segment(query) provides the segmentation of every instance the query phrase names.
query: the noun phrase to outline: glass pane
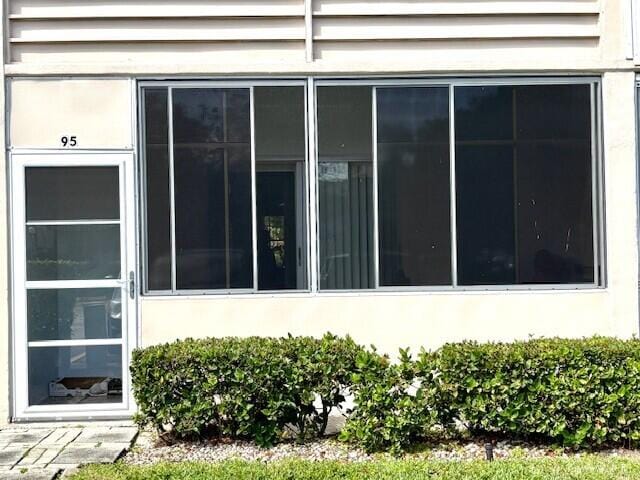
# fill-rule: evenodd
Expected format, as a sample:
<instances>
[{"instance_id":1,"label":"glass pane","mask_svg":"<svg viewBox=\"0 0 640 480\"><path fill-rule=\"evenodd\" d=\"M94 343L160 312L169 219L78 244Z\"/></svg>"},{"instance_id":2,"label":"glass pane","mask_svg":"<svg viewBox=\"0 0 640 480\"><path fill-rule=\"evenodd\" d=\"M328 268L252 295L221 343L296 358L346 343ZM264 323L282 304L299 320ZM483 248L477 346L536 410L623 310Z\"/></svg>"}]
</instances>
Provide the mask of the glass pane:
<instances>
[{"instance_id":1,"label":"glass pane","mask_svg":"<svg viewBox=\"0 0 640 480\"><path fill-rule=\"evenodd\" d=\"M260 290L298 289L297 277L298 267L296 220L295 172L277 171L257 172L258 226L258 284ZM305 288L303 283L300 288Z\"/></svg>"},{"instance_id":2,"label":"glass pane","mask_svg":"<svg viewBox=\"0 0 640 480\"><path fill-rule=\"evenodd\" d=\"M121 289L116 289L61 289L31 290L27 291L27 309L28 337L29 341L70 340L112 338L122 338L122 312Z\"/></svg>"},{"instance_id":3,"label":"glass pane","mask_svg":"<svg viewBox=\"0 0 640 480\"><path fill-rule=\"evenodd\" d=\"M513 87L482 86L484 87L455 87L455 134L457 142L480 141L494 142L503 140L510 142L513 138L514 123L513 118Z\"/></svg>"},{"instance_id":4,"label":"glass pane","mask_svg":"<svg viewBox=\"0 0 640 480\"><path fill-rule=\"evenodd\" d=\"M570 142L574 141L587 142L591 143L590 85L539 85L535 86L520 86L514 88L514 96L516 103L515 113L516 119L518 140L559 141Z\"/></svg>"},{"instance_id":5,"label":"glass pane","mask_svg":"<svg viewBox=\"0 0 640 480\"><path fill-rule=\"evenodd\" d=\"M52 280L81 280L114 279L120 278L120 225L29 225L26 230L27 280L31 281Z\"/></svg>"},{"instance_id":6,"label":"glass pane","mask_svg":"<svg viewBox=\"0 0 640 480\"><path fill-rule=\"evenodd\" d=\"M513 284L515 280L515 237L513 135L514 130L513 111L513 87L490 87L459 87L455 88L456 120L456 156L458 267L458 282L462 285L486 285Z\"/></svg>"},{"instance_id":7,"label":"glass pane","mask_svg":"<svg viewBox=\"0 0 640 480\"><path fill-rule=\"evenodd\" d=\"M456 148L457 217L458 221L457 235L458 265L458 282L462 285L490 285L513 284L515 280L515 241L513 171L513 150L511 146L499 145L465 144L461 142Z\"/></svg>"},{"instance_id":8,"label":"glass pane","mask_svg":"<svg viewBox=\"0 0 640 480\"><path fill-rule=\"evenodd\" d=\"M450 189L449 102L448 88L377 88L377 126L380 272L380 286L406 286L449 285L451 280Z\"/></svg>"},{"instance_id":9,"label":"glass pane","mask_svg":"<svg viewBox=\"0 0 640 480\"><path fill-rule=\"evenodd\" d=\"M456 148L459 283L466 285L483 284L593 283L594 279L594 248L593 241L590 85L539 85L541 86L456 87Z\"/></svg>"},{"instance_id":10,"label":"glass pane","mask_svg":"<svg viewBox=\"0 0 640 480\"><path fill-rule=\"evenodd\" d=\"M259 290L306 289L306 261L305 176L305 112L303 87L255 87L254 92L256 154L257 177L256 181L257 195L256 208L258 236L258 286Z\"/></svg>"},{"instance_id":11,"label":"glass pane","mask_svg":"<svg viewBox=\"0 0 640 480\"><path fill-rule=\"evenodd\" d=\"M176 89L173 94L174 110L174 140L177 278L177 289L228 289L253 287L252 238L250 114L249 89Z\"/></svg>"},{"instance_id":12,"label":"glass pane","mask_svg":"<svg viewBox=\"0 0 640 480\"><path fill-rule=\"evenodd\" d=\"M148 290L171 290L171 285L170 189L169 168L168 122L167 89L145 89L145 142L146 184L147 286Z\"/></svg>"},{"instance_id":13,"label":"glass pane","mask_svg":"<svg viewBox=\"0 0 640 480\"><path fill-rule=\"evenodd\" d=\"M40 221L101 219L114 220L119 219L119 176L118 167L27 167L25 172L26 194L26 221Z\"/></svg>"},{"instance_id":14,"label":"glass pane","mask_svg":"<svg viewBox=\"0 0 640 480\"><path fill-rule=\"evenodd\" d=\"M319 238L320 272L320 288L329 290L346 289L365 289L374 287L373 248L372 135L372 87L344 87L318 87L317 92L318 136Z\"/></svg>"},{"instance_id":15,"label":"glass pane","mask_svg":"<svg viewBox=\"0 0 640 480\"><path fill-rule=\"evenodd\" d=\"M28 356L29 388L29 405L69 405L103 403L122 403L122 346L110 346L35 347L30 347Z\"/></svg>"},{"instance_id":16,"label":"glass pane","mask_svg":"<svg viewBox=\"0 0 640 480\"><path fill-rule=\"evenodd\" d=\"M518 269L520 283L590 283L594 281L594 260L592 201L590 85L522 86L516 88L518 137L516 152L517 165Z\"/></svg>"}]
</instances>

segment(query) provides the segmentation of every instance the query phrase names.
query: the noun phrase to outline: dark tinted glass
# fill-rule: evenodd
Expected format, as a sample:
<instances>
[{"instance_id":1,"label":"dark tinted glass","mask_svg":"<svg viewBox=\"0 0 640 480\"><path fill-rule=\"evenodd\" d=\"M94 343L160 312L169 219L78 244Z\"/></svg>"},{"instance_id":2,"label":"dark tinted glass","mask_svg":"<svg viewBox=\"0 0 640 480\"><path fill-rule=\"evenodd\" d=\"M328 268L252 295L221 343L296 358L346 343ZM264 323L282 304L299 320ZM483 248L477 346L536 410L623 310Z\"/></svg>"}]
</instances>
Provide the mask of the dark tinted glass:
<instances>
[{"instance_id":1,"label":"dark tinted glass","mask_svg":"<svg viewBox=\"0 0 640 480\"><path fill-rule=\"evenodd\" d=\"M26 233L27 276L28 281L63 280L84 280L119 279L121 267L120 254L120 225L28 225Z\"/></svg>"},{"instance_id":2,"label":"dark tinted glass","mask_svg":"<svg viewBox=\"0 0 640 480\"><path fill-rule=\"evenodd\" d=\"M318 220L320 273L320 288L329 290L374 288L373 247L372 131L372 87L350 87L318 87L317 92L319 216Z\"/></svg>"},{"instance_id":3,"label":"dark tinted glass","mask_svg":"<svg viewBox=\"0 0 640 480\"><path fill-rule=\"evenodd\" d=\"M29 341L62 340L100 339L109 338L122 338L122 322L121 288L115 289L46 289L28 290L27 295L27 311L28 337Z\"/></svg>"},{"instance_id":4,"label":"dark tinted glass","mask_svg":"<svg viewBox=\"0 0 640 480\"><path fill-rule=\"evenodd\" d=\"M590 283L594 281L594 256L593 233L590 85L563 85L522 87L516 88L518 137L516 152L518 217L518 270L520 283Z\"/></svg>"},{"instance_id":5,"label":"dark tinted glass","mask_svg":"<svg viewBox=\"0 0 640 480\"><path fill-rule=\"evenodd\" d=\"M257 247L258 255L258 286L260 290L291 290L305 287L303 282L298 283L298 272L304 265L302 258L303 253L301 245L296 246L299 240L296 225L296 172L280 170L281 171L258 171L257 176L257 187L258 243Z\"/></svg>"},{"instance_id":6,"label":"dark tinted glass","mask_svg":"<svg viewBox=\"0 0 640 480\"><path fill-rule=\"evenodd\" d=\"M305 164L305 108L303 87L254 87L256 159L256 202L258 273L258 290L290 290L307 288L306 271Z\"/></svg>"},{"instance_id":7,"label":"dark tinted glass","mask_svg":"<svg viewBox=\"0 0 640 480\"><path fill-rule=\"evenodd\" d=\"M455 92L455 103L456 109L455 114L455 134L457 142L474 141L482 141L493 142L502 140L511 141L513 137L514 118L513 101L514 90L510 87L503 87L487 86L485 87L456 87Z\"/></svg>"},{"instance_id":8,"label":"dark tinted glass","mask_svg":"<svg viewBox=\"0 0 640 480\"><path fill-rule=\"evenodd\" d=\"M78 391L85 393L81 398L75 397L75 401L84 404L122 403L122 345L100 345L96 346L28 347L28 373L29 405L40 405L71 404L70 397L74 397ZM94 395L88 395L90 388ZM97 396L94 392L101 392Z\"/></svg>"},{"instance_id":9,"label":"dark tinted glass","mask_svg":"<svg viewBox=\"0 0 640 480\"><path fill-rule=\"evenodd\" d=\"M119 220L119 178L118 167L27 167L25 173L26 195L26 221L89 220Z\"/></svg>"},{"instance_id":10,"label":"dark tinted glass","mask_svg":"<svg viewBox=\"0 0 640 480\"><path fill-rule=\"evenodd\" d=\"M480 285L513 284L515 280L515 221L513 175L513 148L505 145L479 145L461 144L456 147L457 221L458 282L462 285Z\"/></svg>"},{"instance_id":11,"label":"dark tinted glass","mask_svg":"<svg viewBox=\"0 0 640 480\"><path fill-rule=\"evenodd\" d=\"M378 88L377 93L377 121L379 233L380 286L409 286L446 285L451 283L450 186L449 109L448 88Z\"/></svg>"},{"instance_id":12,"label":"dark tinted glass","mask_svg":"<svg viewBox=\"0 0 640 480\"><path fill-rule=\"evenodd\" d=\"M171 290L171 244L170 221L170 189L169 166L168 122L167 89L145 89L145 140L146 186L147 270L147 290Z\"/></svg>"},{"instance_id":13,"label":"dark tinted glass","mask_svg":"<svg viewBox=\"0 0 640 480\"><path fill-rule=\"evenodd\" d=\"M494 284L588 283L594 282L594 247L593 243L590 87L586 85L544 85L540 86L456 87L456 184L457 196L458 270L459 283L463 285Z\"/></svg>"},{"instance_id":14,"label":"dark tinted glass","mask_svg":"<svg viewBox=\"0 0 640 480\"><path fill-rule=\"evenodd\" d=\"M176 268L178 289L218 289L253 288L252 259L250 110L249 89L175 89L173 93L175 203L176 223Z\"/></svg>"}]
</instances>

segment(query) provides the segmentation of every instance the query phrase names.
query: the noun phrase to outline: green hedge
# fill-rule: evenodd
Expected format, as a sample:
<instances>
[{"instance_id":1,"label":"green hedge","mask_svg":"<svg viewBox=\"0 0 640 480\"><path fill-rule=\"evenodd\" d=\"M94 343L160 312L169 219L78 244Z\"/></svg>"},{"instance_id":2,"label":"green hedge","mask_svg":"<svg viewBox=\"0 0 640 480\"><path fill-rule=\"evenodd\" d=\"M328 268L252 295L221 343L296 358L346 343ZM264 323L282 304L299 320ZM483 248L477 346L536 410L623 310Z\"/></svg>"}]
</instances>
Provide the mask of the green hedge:
<instances>
[{"instance_id":1,"label":"green hedge","mask_svg":"<svg viewBox=\"0 0 640 480\"><path fill-rule=\"evenodd\" d=\"M131 365L133 388L139 411L137 418L139 425L151 424L159 430L180 437L196 437L219 435L253 439L260 445L267 446L277 441L288 426L295 426L297 437L302 440L324 434L330 411L344 401L344 391L350 386L357 356L363 349L348 338L340 338L327 334L321 340L307 337L185 340L134 351Z\"/></svg>"},{"instance_id":2,"label":"green hedge","mask_svg":"<svg viewBox=\"0 0 640 480\"><path fill-rule=\"evenodd\" d=\"M131 368L135 395L139 409L138 421L180 437L220 435L253 439L262 446L276 443L288 427L294 426L300 441L324 434L330 410L343 407L346 392L354 395L355 407L349 412L341 437L368 450L390 450L397 454L416 442L447 433L458 434L462 425L472 434L541 439L573 448L631 444L640 440L640 341L596 337L582 340L544 339L506 344L479 344L471 342L446 345L434 352L422 351L414 358L404 349L396 363L347 339L327 334L322 340L307 337L187 340L135 351Z\"/></svg>"},{"instance_id":3,"label":"green hedge","mask_svg":"<svg viewBox=\"0 0 640 480\"><path fill-rule=\"evenodd\" d=\"M435 431L442 417L438 408L440 396L436 394L438 386L431 378L427 381L418 374L417 363L413 361L407 350L401 350L399 361L391 364L388 359L370 351L362 352L357 359L353 385L351 390L354 395L355 408L350 411L346 424L341 433L342 439L360 446L369 451L389 450L393 453L398 454L414 443L427 438ZM426 363L421 363L421 367L426 367Z\"/></svg>"},{"instance_id":4,"label":"green hedge","mask_svg":"<svg viewBox=\"0 0 640 480\"><path fill-rule=\"evenodd\" d=\"M371 374L373 370L362 355L359 364L358 383L354 386L357 407L343 432L343 438L360 444L369 450L387 448L397 452L418 440L438 432L454 430L461 424L472 434L478 434L550 440L567 447L596 447L609 444L630 444L640 440L640 341L596 337L582 340L543 339L507 344L479 344L471 342L445 345L434 353L421 352L414 362L405 351L399 363L384 370L384 381L378 383ZM377 404L370 401L380 397L386 391L392 392L397 401Z\"/></svg>"}]
</instances>

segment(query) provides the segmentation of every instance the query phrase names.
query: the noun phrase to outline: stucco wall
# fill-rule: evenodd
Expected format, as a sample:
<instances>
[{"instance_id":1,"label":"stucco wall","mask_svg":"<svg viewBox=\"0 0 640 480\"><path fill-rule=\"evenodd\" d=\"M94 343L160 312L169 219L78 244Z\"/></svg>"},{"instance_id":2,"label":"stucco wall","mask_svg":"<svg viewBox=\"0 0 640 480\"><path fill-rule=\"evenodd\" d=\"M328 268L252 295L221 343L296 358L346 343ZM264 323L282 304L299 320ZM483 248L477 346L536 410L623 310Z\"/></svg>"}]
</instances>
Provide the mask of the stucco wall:
<instances>
[{"instance_id":1,"label":"stucco wall","mask_svg":"<svg viewBox=\"0 0 640 480\"><path fill-rule=\"evenodd\" d=\"M10 147L57 148L60 135L78 134L83 148L128 149L133 145L130 79L111 79L108 75L198 75L347 74L445 74L453 76L470 72L480 75L567 73L602 75L607 265L607 288L575 291L463 292L454 293L274 295L142 298L139 323L142 346L183 337L239 335L320 335L327 331L354 336L359 342L376 344L381 350L394 354L398 347L435 347L448 340L508 340L532 335L573 337L597 334L627 337L640 333L638 305L638 252L636 218L635 76L633 62L627 59L629 35L625 27L625 0L603 0L599 3L598 38L554 39L461 40L449 41L435 40L338 43L326 40L316 50L316 61L309 63L296 44L213 43L197 47L183 43L111 45L93 49L82 43L69 43L63 56L56 47L40 46L31 53L29 43L20 48L18 62L5 65L6 72L23 78L10 80ZM9 417L9 355L8 250L0 247L0 358L0 421ZM6 171L3 153L0 157L0 208L6 208ZM0 222L0 244L7 244L7 222ZM0 138L4 139L4 116L0 121ZM0 91L0 108L4 109L4 95ZM76 77L83 74L94 74L94 79ZM76 79L50 77L68 74Z\"/></svg>"},{"instance_id":2,"label":"stucco wall","mask_svg":"<svg viewBox=\"0 0 640 480\"><path fill-rule=\"evenodd\" d=\"M4 216L5 221L0 221L0 425L8 421L10 414L10 367L11 363L10 352L10 327L9 292L8 247L7 232L8 228L7 216ZM7 175L6 152L3 147L0 156L0 211L8 212L7 203L8 198L7 191ZM5 145L5 114L0 119L0 145ZM5 112L5 90L3 87L0 91L0 111ZM5 85L4 67L0 71L0 81ZM4 43L0 47L0 58L5 58ZM4 1L0 5L0 14L4 19ZM4 33L4 22L0 27L0 32Z\"/></svg>"},{"instance_id":3,"label":"stucco wall","mask_svg":"<svg viewBox=\"0 0 640 480\"><path fill-rule=\"evenodd\" d=\"M394 352L401 346L434 347L446 341L467 339L490 340L525 338L530 335L545 336L579 336L597 334L628 336L638 333L637 248L636 224L635 117L634 103L635 77L634 72L609 72L603 76L602 106L603 110L607 264L608 284L606 289L573 291L465 292L393 294L389 293L272 295L142 298L140 325L143 346L187 336L319 334L328 331L352 335L362 343L374 343L385 351ZM18 80L11 83L11 137L13 146L33 146L38 137L46 146L53 146L59 133L80 129L91 147L128 148L131 136L130 115L131 91L127 80ZM55 125L55 135L37 137L46 125ZM89 103L99 115L84 110ZM38 119L34 120L36 105L40 108ZM56 101L42 103L48 96ZM84 100L74 103L71 97Z\"/></svg>"},{"instance_id":4,"label":"stucco wall","mask_svg":"<svg viewBox=\"0 0 640 480\"><path fill-rule=\"evenodd\" d=\"M124 78L82 79L65 79L45 78L41 79L13 79L8 82L8 116L2 116L0 135L4 143L5 120L9 125L6 143L12 149L35 149L66 154L60 143L61 136L77 136L77 149L123 151L132 151L135 131L133 124L133 92L131 79ZM10 295L9 286L8 248L0 248L0 308L3 313L0 318L0 424L11 417L11 391L10 374L11 358L9 350L12 340L10 336L11 312L8 304ZM5 193L8 171L5 167L5 156L3 151L0 161L3 173L0 177L0 207L8 212ZM0 244L7 244L7 232L8 222L0 222ZM4 88L0 94L0 103L4 109ZM26 370L17 373L24 378ZM26 321L22 317L17 321ZM16 348L25 348L23 344Z\"/></svg>"},{"instance_id":5,"label":"stucco wall","mask_svg":"<svg viewBox=\"0 0 640 480\"><path fill-rule=\"evenodd\" d=\"M17 79L10 83L11 115L10 113L9 144L14 148L61 148L61 136L77 136L76 149L102 148L115 149L132 149L132 100L130 81L126 79L75 79L71 80L49 79L39 80Z\"/></svg>"},{"instance_id":6,"label":"stucco wall","mask_svg":"<svg viewBox=\"0 0 640 480\"><path fill-rule=\"evenodd\" d=\"M270 335L320 335L328 330L338 334L349 334L362 343L374 343L384 352L395 353L399 347L436 347L444 342L467 339L486 340L509 340L533 335L575 337L597 334L627 337L639 333L637 275L638 253L636 230L636 201L634 73L605 73L603 80L604 151L608 288L599 290L561 291L371 294L276 296L263 295L234 297L143 298L141 312L142 344L147 345L183 337Z\"/></svg>"}]
</instances>

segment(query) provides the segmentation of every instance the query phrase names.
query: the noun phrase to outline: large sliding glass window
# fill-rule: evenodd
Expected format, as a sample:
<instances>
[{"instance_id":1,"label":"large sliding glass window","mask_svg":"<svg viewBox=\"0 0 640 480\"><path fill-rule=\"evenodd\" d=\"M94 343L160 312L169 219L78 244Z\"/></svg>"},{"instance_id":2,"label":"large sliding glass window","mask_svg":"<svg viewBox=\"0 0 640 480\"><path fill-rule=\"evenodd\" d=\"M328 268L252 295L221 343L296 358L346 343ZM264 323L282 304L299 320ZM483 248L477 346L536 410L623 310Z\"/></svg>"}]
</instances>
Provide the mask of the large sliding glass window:
<instances>
[{"instance_id":1,"label":"large sliding glass window","mask_svg":"<svg viewBox=\"0 0 640 480\"><path fill-rule=\"evenodd\" d=\"M597 81L505 85L441 83L400 85L382 81L372 85L332 84L317 86L318 146L319 262L321 290L384 289L556 285L601 285L603 280L596 224L599 216L596 119Z\"/></svg>"},{"instance_id":2,"label":"large sliding glass window","mask_svg":"<svg viewBox=\"0 0 640 480\"><path fill-rule=\"evenodd\" d=\"M445 87L425 87L397 88L393 87L376 89L377 121L377 152L379 259L379 286L418 286L447 285L451 283L451 255L450 194L449 89Z\"/></svg>"},{"instance_id":3,"label":"large sliding glass window","mask_svg":"<svg viewBox=\"0 0 640 480\"><path fill-rule=\"evenodd\" d=\"M173 176L175 211L176 290L250 289L253 285L251 201L252 197L250 95L249 89L173 89Z\"/></svg>"},{"instance_id":4,"label":"large sliding glass window","mask_svg":"<svg viewBox=\"0 0 640 480\"><path fill-rule=\"evenodd\" d=\"M604 286L601 186L598 121L598 79L567 78L557 82L552 79L484 80L403 80L318 80L312 93L297 81L206 83L145 83L141 91L143 124L145 249L146 292L157 294L278 291L325 291L522 288L570 288ZM308 150L317 163L308 166Z\"/></svg>"},{"instance_id":5,"label":"large sliding glass window","mask_svg":"<svg viewBox=\"0 0 640 480\"><path fill-rule=\"evenodd\" d=\"M254 87L256 174L256 207L257 231L258 287L259 291L307 289L307 265L306 258L307 244L306 217L306 160L305 106L304 89L300 87L265 87Z\"/></svg>"},{"instance_id":6,"label":"large sliding glass window","mask_svg":"<svg viewBox=\"0 0 640 480\"><path fill-rule=\"evenodd\" d=\"M592 198L592 154L590 85L541 85L535 86L456 87L456 186L457 194L458 280L461 285L561 284L593 283L595 275Z\"/></svg>"},{"instance_id":7,"label":"large sliding glass window","mask_svg":"<svg viewBox=\"0 0 640 480\"><path fill-rule=\"evenodd\" d=\"M202 292L307 289L305 173L306 155L304 87L300 86L253 86L233 88L167 86L143 87L145 136L146 290L150 292Z\"/></svg>"},{"instance_id":8,"label":"large sliding glass window","mask_svg":"<svg viewBox=\"0 0 640 480\"><path fill-rule=\"evenodd\" d=\"M317 90L318 168L318 208L319 284L321 289L337 290L369 289L375 286L373 223L374 218L373 199L373 162L371 121L372 113L372 87L346 87L340 88L324 87Z\"/></svg>"}]
</instances>

